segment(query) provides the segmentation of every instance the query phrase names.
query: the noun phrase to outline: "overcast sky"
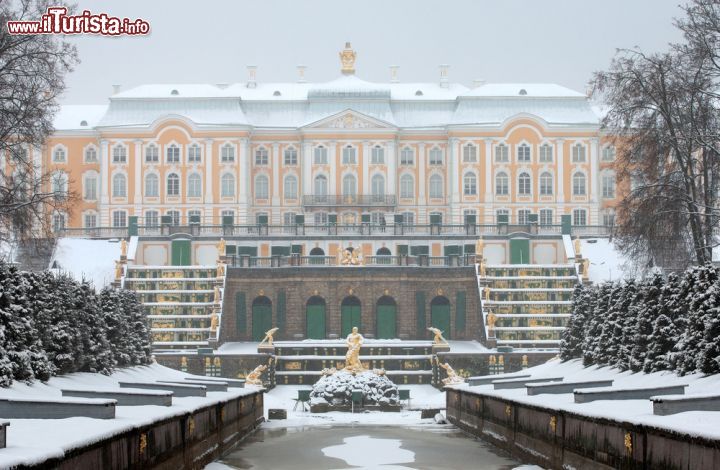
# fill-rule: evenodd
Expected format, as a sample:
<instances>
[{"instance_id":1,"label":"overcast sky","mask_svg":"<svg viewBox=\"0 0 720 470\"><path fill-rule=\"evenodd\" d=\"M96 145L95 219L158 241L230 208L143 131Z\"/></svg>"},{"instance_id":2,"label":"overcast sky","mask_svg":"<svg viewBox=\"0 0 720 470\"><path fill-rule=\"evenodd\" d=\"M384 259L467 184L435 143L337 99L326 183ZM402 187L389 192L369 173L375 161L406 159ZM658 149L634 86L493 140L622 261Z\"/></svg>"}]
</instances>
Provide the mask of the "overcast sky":
<instances>
[{"instance_id":1,"label":"overcast sky","mask_svg":"<svg viewBox=\"0 0 720 470\"><path fill-rule=\"evenodd\" d=\"M105 103L114 83L125 89L144 83L229 83L246 81L246 64L258 65L258 81L296 81L296 64L306 64L308 81L329 81L340 75L338 53L349 40L357 52L356 75L369 81L389 81L389 65L400 65L400 81L437 81L439 64L450 64L450 81L469 85L478 77L490 82L555 82L583 92L593 71L607 67L616 48L638 46L646 51L664 50L669 42L681 39L671 20L681 13L678 0L350 0L126 0L120 1L78 0L79 8L119 16L149 20L152 30L150 36L114 38L82 36L75 39L82 62L68 78L68 90L63 101L68 104Z\"/></svg>"}]
</instances>

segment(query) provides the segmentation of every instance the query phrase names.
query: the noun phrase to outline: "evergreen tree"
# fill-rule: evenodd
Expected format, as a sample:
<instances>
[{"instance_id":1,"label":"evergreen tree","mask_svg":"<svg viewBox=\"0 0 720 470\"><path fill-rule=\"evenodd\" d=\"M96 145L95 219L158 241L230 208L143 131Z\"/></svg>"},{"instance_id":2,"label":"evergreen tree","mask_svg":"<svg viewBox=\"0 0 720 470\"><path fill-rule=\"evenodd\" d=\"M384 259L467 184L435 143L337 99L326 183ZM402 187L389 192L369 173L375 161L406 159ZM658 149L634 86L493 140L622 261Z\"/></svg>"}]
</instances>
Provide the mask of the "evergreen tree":
<instances>
[{"instance_id":1,"label":"evergreen tree","mask_svg":"<svg viewBox=\"0 0 720 470\"><path fill-rule=\"evenodd\" d=\"M621 284L619 295L614 305L614 309L617 313L616 322L613 326L611 339L612 345L612 349L609 364L613 365L623 370L630 369L630 357L637 328L638 320L637 318L640 296L637 283L631 279Z\"/></svg>"},{"instance_id":2,"label":"evergreen tree","mask_svg":"<svg viewBox=\"0 0 720 470\"><path fill-rule=\"evenodd\" d=\"M573 309L565 330L564 329L561 336L560 355L561 359L565 361L573 358L578 358L582 356L582 344L585 334L587 318L592 310L594 300L592 294L593 288L589 286L585 286L581 284L577 284L574 289L572 296Z\"/></svg>"},{"instance_id":3,"label":"evergreen tree","mask_svg":"<svg viewBox=\"0 0 720 470\"><path fill-rule=\"evenodd\" d=\"M710 265L693 267L687 270L684 276L686 280L681 290L681 295L687 307L685 317L685 327L675 347L675 370L683 375L695 372L699 369L698 365L700 357L699 352L704 345L705 321L708 311L713 309L717 301L717 293L713 285L717 283L717 269Z\"/></svg>"},{"instance_id":4,"label":"evergreen tree","mask_svg":"<svg viewBox=\"0 0 720 470\"><path fill-rule=\"evenodd\" d=\"M638 372L643 370L646 358L652 345L653 339L654 323L660 313L661 290L665 282L661 274L655 273L651 278L642 284L638 296L634 313L637 319L636 326L632 340L632 346L629 353L628 367L634 372Z\"/></svg>"},{"instance_id":5,"label":"evergreen tree","mask_svg":"<svg viewBox=\"0 0 720 470\"><path fill-rule=\"evenodd\" d=\"M653 328L650 340L650 345L644 361L643 372L653 372L673 369L673 362L672 351L678 339L683 321L677 314L679 304L678 300L681 280L676 273L670 273L660 289L657 318L653 322Z\"/></svg>"},{"instance_id":6,"label":"evergreen tree","mask_svg":"<svg viewBox=\"0 0 720 470\"><path fill-rule=\"evenodd\" d=\"M597 350L599 346L600 336L612 288L614 284L607 282L600 285L596 292L594 305L588 310L591 312L587 322L586 332L582 342L583 358L583 364L587 366L598 363Z\"/></svg>"},{"instance_id":7,"label":"evergreen tree","mask_svg":"<svg viewBox=\"0 0 720 470\"><path fill-rule=\"evenodd\" d=\"M136 365L147 364L151 362L152 339L149 324L141 303L138 298L136 293L128 290L122 290L120 293L124 314L125 321L129 326L129 337L128 354L131 360L130 365Z\"/></svg>"}]
</instances>

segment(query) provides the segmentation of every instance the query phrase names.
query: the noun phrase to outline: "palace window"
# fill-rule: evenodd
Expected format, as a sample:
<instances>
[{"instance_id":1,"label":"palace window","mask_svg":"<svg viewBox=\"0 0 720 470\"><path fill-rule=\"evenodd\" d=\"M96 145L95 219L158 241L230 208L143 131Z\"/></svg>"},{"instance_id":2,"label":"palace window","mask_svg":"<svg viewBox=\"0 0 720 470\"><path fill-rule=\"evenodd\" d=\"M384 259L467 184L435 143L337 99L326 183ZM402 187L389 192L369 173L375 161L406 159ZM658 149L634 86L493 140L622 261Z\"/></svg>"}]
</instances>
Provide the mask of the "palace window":
<instances>
[{"instance_id":1,"label":"palace window","mask_svg":"<svg viewBox=\"0 0 720 470\"><path fill-rule=\"evenodd\" d=\"M551 173L547 172L543 172L540 176L540 196L549 196L553 194L553 177Z\"/></svg>"},{"instance_id":2,"label":"palace window","mask_svg":"<svg viewBox=\"0 0 720 470\"><path fill-rule=\"evenodd\" d=\"M222 146L221 151L221 162L228 163L235 161L235 148L231 143L227 143Z\"/></svg>"},{"instance_id":3,"label":"palace window","mask_svg":"<svg viewBox=\"0 0 720 470\"><path fill-rule=\"evenodd\" d=\"M256 150L255 151L255 164L258 165L262 166L267 165L269 160L268 157L268 152L266 148L265 147L261 147Z\"/></svg>"},{"instance_id":4,"label":"palace window","mask_svg":"<svg viewBox=\"0 0 720 470\"><path fill-rule=\"evenodd\" d=\"M316 212L313 217L314 225L327 225L328 221L328 213L326 212Z\"/></svg>"},{"instance_id":5,"label":"palace window","mask_svg":"<svg viewBox=\"0 0 720 470\"><path fill-rule=\"evenodd\" d=\"M517 149L518 154L517 157L518 162L529 163L531 160L531 150L529 145L523 143L523 144L519 145Z\"/></svg>"},{"instance_id":6,"label":"palace window","mask_svg":"<svg viewBox=\"0 0 720 470\"><path fill-rule=\"evenodd\" d=\"M201 149L199 145L197 144L193 144L189 146L188 151L188 162L191 163L199 163L202 161L201 154Z\"/></svg>"},{"instance_id":7,"label":"palace window","mask_svg":"<svg viewBox=\"0 0 720 470\"><path fill-rule=\"evenodd\" d=\"M180 216L180 211L175 210L171 210L166 213L166 215L170 217L171 223L171 225L175 226L179 226L180 224L181 214Z\"/></svg>"},{"instance_id":8,"label":"palace window","mask_svg":"<svg viewBox=\"0 0 720 470\"><path fill-rule=\"evenodd\" d=\"M531 195L531 179L530 175L526 172L521 172L518 177L518 194L522 196L527 196Z\"/></svg>"},{"instance_id":9,"label":"palace window","mask_svg":"<svg viewBox=\"0 0 720 470\"><path fill-rule=\"evenodd\" d=\"M349 145L342 149L342 164L356 164L356 150L353 146Z\"/></svg>"},{"instance_id":10,"label":"palace window","mask_svg":"<svg viewBox=\"0 0 720 470\"><path fill-rule=\"evenodd\" d=\"M611 226L610 227L615 225L615 213L612 211L608 211L603 214L603 225L607 226Z\"/></svg>"},{"instance_id":11,"label":"palace window","mask_svg":"<svg viewBox=\"0 0 720 470\"><path fill-rule=\"evenodd\" d=\"M507 145L500 143L495 148L495 162L509 162L509 154Z\"/></svg>"},{"instance_id":12,"label":"palace window","mask_svg":"<svg viewBox=\"0 0 720 470\"><path fill-rule=\"evenodd\" d=\"M616 179L614 173L608 172L602 174L602 198L614 199L616 195Z\"/></svg>"},{"instance_id":13,"label":"palace window","mask_svg":"<svg viewBox=\"0 0 720 470\"><path fill-rule=\"evenodd\" d=\"M377 174L372 177L371 184L371 194L376 197L381 197L385 195L385 179L383 175Z\"/></svg>"},{"instance_id":14,"label":"palace window","mask_svg":"<svg viewBox=\"0 0 720 470\"><path fill-rule=\"evenodd\" d=\"M85 228L93 228L97 227L97 214L95 213L85 213L83 219L83 223Z\"/></svg>"},{"instance_id":15,"label":"palace window","mask_svg":"<svg viewBox=\"0 0 720 470\"><path fill-rule=\"evenodd\" d=\"M127 227L127 212L122 210L117 210L112 212L112 227Z\"/></svg>"},{"instance_id":16,"label":"palace window","mask_svg":"<svg viewBox=\"0 0 720 470\"><path fill-rule=\"evenodd\" d=\"M441 176L437 174L433 174L429 180L429 197L432 199L438 199L443 198L444 194L443 187L443 180Z\"/></svg>"},{"instance_id":17,"label":"palace window","mask_svg":"<svg viewBox=\"0 0 720 470\"><path fill-rule=\"evenodd\" d=\"M523 225L529 224L529 217L531 213L532 212L528 209L522 209L518 210L518 224Z\"/></svg>"},{"instance_id":18,"label":"palace window","mask_svg":"<svg viewBox=\"0 0 720 470\"><path fill-rule=\"evenodd\" d=\"M328 189L328 183L327 178L323 175L317 175L314 180L314 194L317 196L326 196Z\"/></svg>"},{"instance_id":19,"label":"palace window","mask_svg":"<svg viewBox=\"0 0 720 470\"><path fill-rule=\"evenodd\" d=\"M193 198L197 198L201 197L202 191L202 180L200 175L196 173L191 173L188 178L188 183L187 196Z\"/></svg>"},{"instance_id":20,"label":"palace window","mask_svg":"<svg viewBox=\"0 0 720 470\"><path fill-rule=\"evenodd\" d=\"M54 212L52 219L52 231L56 233L61 231L65 228L66 222L66 215L60 212Z\"/></svg>"},{"instance_id":21,"label":"palace window","mask_svg":"<svg viewBox=\"0 0 720 470\"><path fill-rule=\"evenodd\" d=\"M495 186L496 190L494 194L502 196L509 194L509 178L506 172L499 172L495 178Z\"/></svg>"},{"instance_id":22,"label":"palace window","mask_svg":"<svg viewBox=\"0 0 720 470\"><path fill-rule=\"evenodd\" d=\"M284 184L284 195L285 199L297 199L298 193L298 182L297 178L293 175L289 175L285 177Z\"/></svg>"},{"instance_id":23,"label":"palace window","mask_svg":"<svg viewBox=\"0 0 720 470\"><path fill-rule=\"evenodd\" d=\"M384 156L384 150L381 146L377 145L372 148L371 155L371 163L374 164L383 164L385 163Z\"/></svg>"},{"instance_id":24,"label":"palace window","mask_svg":"<svg viewBox=\"0 0 720 470\"><path fill-rule=\"evenodd\" d=\"M415 216L414 212L404 212L400 215L402 215L403 224L408 226L412 226L415 225Z\"/></svg>"},{"instance_id":25,"label":"palace window","mask_svg":"<svg viewBox=\"0 0 720 470\"><path fill-rule=\"evenodd\" d=\"M87 163L95 163L99 160L98 159L97 149L93 146L86 148L84 155L86 164Z\"/></svg>"},{"instance_id":26,"label":"palace window","mask_svg":"<svg viewBox=\"0 0 720 470\"><path fill-rule=\"evenodd\" d=\"M471 143L469 143L463 147L463 163L472 163L477 162L477 147Z\"/></svg>"},{"instance_id":27,"label":"palace window","mask_svg":"<svg viewBox=\"0 0 720 470\"><path fill-rule=\"evenodd\" d=\"M226 225L226 221L229 222L229 225L234 225L234 221L235 213L233 210L223 210L220 215L221 217L220 222L224 225Z\"/></svg>"},{"instance_id":28,"label":"palace window","mask_svg":"<svg viewBox=\"0 0 720 470\"><path fill-rule=\"evenodd\" d=\"M289 147L284 150L284 165L289 166L293 166L297 165L298 157L298 153L296 148L292 147Z\"/></svg>"},{"instance_id":29,"label":"palace window","mask_svg":"<svg viewBox=\"0 0 720 470\"><path fill-rule=\"evenodd\" d=\"M97 200L97 185L98 179L96 173L89 173L84 176L84 199L91 201Z\"/></svg>"},{"instance_id":30,"label":"palace window","mask_svg":"<svg viewBox=\"0 0 720 470\"><path fill-rule=\"evenodd\" d=\"M189 210L187 214L188 216L188 222L191 223L195 221L201 222L202 220L202 212L199 210Z\"/></svg>"},{"instance_id":31,"label":"palace window","mask_svg":"<svg viewBox=\"0 0 720 470\"><path fill-rule=\"evenodd\" d=\"M68 175L61 171L58 171L53 174L51 182L51 188L55 198L59 200L63 199L67 196L68 184Z\"/></svg>"},{"instance_id":32,"label":"palace window","mask_svg":"<svg viewBox=\"0 0 720 470\"><path fill-rule=\"evenodd\" d=\"M119 145L114 146L112 152L112 159L113 163L127 163L127 150L124 145L117 144Z\"/></svg>"},{"instance_id":33,"label":"palace window","mask_svg":"<svg viewBox=\"0 0 720 470\"><path fill-rule=\"evenodd\" d=\"M145 197L159 197L159 179L157 175L152 173L145 176Z\"/></svg>"},{"instance_id":34,"label":"palace window","mask_svg":"<svg viewBox=\"0 0 720 470\"><path fill-rule=\"evenodd\" d=\"M499 209L497 210L496 211L496 222L499 222L501 216L508 216L509 219L509 210L507 209Z\"/></svg>"},{"instance_id":35,"label":"palace window","mask_svg":"<svg viewBox=\"0 0 720 470\"><path fill-rule=\"evenodd\" d=\"M581 163L586 161L586 148L582 143L578 143L572 147L572 163Z\"/></svg>"},{"instance_id":36,"label":"palace window","mask_svg":"<svg viewBox=\"0 0 720 470\"><path fill-rule=\"evenodd\" d=\"M112 184L112 197L127 197L127 180L124 174L118 173L113 176Z\"/></svg>"},{"instance_id":37,"label":"palace window","mask_svg":"<svg viewBox=\"0 0 720 470\"><path fill-rule=\"evenodd\" d=\"M159 212L154 210L150 210L145 212L145 218L144 222L145 226L150 227L158 227L159 225Z\"/></svg>"},{"instance_id":38,"label":"palace window","mask_svg":"<svg viewBox=\"0 0 720 470\"><path fill-rule=\"evenodd\" d=\"M539 161L542 163L551 163L553 160L553 151L552 147L548 144L542 144L539 149Z\"/></svg>"},{"instance_id":39,"label":"palace window","mask_svg":"<svg viewBox=\"0 0 720 470\"><path fill-rule=\"evenodd\" d=\"M145 150L145 159L146 163L159 163L159 156L158 147L153 144L149 144Z\"/></svg>"},{"instance_id":40,"label":"palace window","mask_svg":"<svg viewBox=\"0 0 720 470\"><path fill-rule=\"evenodd\" d=\"M539 221L540 225L552 225L553 223L553 210L551 209L541 209L539 212Z\"/></svg>"},{"instance_id":41,"label":"palace window","mask_svg":"<svg viewBox=\"0 0 720 470\"><path fill-rule=\"evenodd\" d=\"M414 197L414 178L409 174L403 174L400 179L400 197L402 198L409 199ZM432 176L431 179L432 182Z\"/></svg>"},{"instance_id":42,"label":"palace window","mask_svg":"<svg viewBox=\"0 0 720 470\"><path fill-rule=\"evenodd\" d=\"M170 173L167 177L167 196L179 196L180 192L180 180L179 176L175 173Z\"/></svg>"},{"instance_id":43,"label":"palace window","mask_svg":"<svg viewBox=\"0 0 720 470\"><path fill-rule=\"evenodd\" d=\"M269 195L269 181L266 175L259 175L255 180L255 199L268 199Z\"/></svg>"},{"instance_id":44,"label":"palace window","mask_svg":"<svg viewBox=\"0 0 720 470\"><path fill-rule=\"evenodd\" d=\"M441 149L437 147L434 147L430 150L429 155L429 165L433 165L434 166L443 164L443 153Z\"/></svg>"},{"instance_id":45,"label":"palace window","mask_svg":"<svg viewBox=\"0 0 720 470\"><path fill-rule=\"evenodd\" d=\"M414 151L412 148L408 147L404 147L401 151L401 159L400 163L401 165L410 166L414 165Z\"/></svg>"},{"instance_id":46,"label":"palace window","mask_svg":"<svg viewBox=\"0 0 720 470\"><path fill-rule=\"evenodd\" d=\"M347 174L343 178L343 196L355 196L357 192L356 186L356 178L352 175Z\"/></svg>"},{"instance_id":47,"label":"palace window","mask_svg":"<svg viewBox=\"0 0 720 470\"><path fill-rule=\"evenodd\" d=\"M172 144L167 147L166 152L166 159L167 163L175 164L180 163L180 150L179 146L175 144Z\"/></svg>"},{"instance_id":48,"label":"palace window","mask_svg":"<svg viewBox=\"0 0 720 470\"><path fill-rule=\"evenodd\" d=\"M323 164L323 165L328 163L328 149L321 145L314 149L314 164Z\"/></svg>"},{"instance_id":49,"label":"palace window","mask_svg":"<svg viewBox=\"0 0 720 470\"><path fill-rule=\"evenodd\" d=\"M587 213L585 209L577 209L573 210L573 225L579 226L583 226L587 224Z\"/></svg>"},{"instance_id":50,"label":"palace window","mask_svg":"<svg viewBox=\"0 0 720 470\"><path fill-rule=\"evenodd\" d=\"M616 151L614 146L610 145L603 147L602 160L605 161L614 161L616 157Z\"/></svg>"},{"instance_id":51,"label":"palace window","mask_svg":"<svg viewBox=\"0 0 720 470\"><path fill-rule=\"evenodd\" d=\"M477 179L475 174L471 172L465 173L463 184L463 191L464 195L468 195L469 196L477 194Z\"/></svg>"},{"instance_id":52,"label":"palace window","mask_svg":"<svg viewBox=\"0 0 720 470\"><path fill-rule=\"evenodd\" d=\"M580 172L576 172L573 176L573 196L584 196L586 193L586 178L584 173Z\"/></svg>"},{"instance_id":53,"label":"palace window","mask_svg":"<svg viewBox=\"0 0 720 470\"><path fill-rule=\"evenodd\" d=\"M294 212L285 212L283 215L283 225L287 226L291 226L296 225L296 213Z\"/></svg>"},{"instance_id":54,"label":"palace window","mask_svg":"<svg viewBox=\"0 0 720 470\"><path fill-rule=\"evenodd\" d=\"M64 148L62 147L56 147L53 152L53 157L52 159L54 163L65 163L66 161L66 152Z\"/></svg>"},{"instance_id":55,"label":"palace window","mask_svg":"<svg viewBox=\"0 0 720 470\"><path fill-rule=\"evenodd\" d=\"M233 197L235 194L235 177L229 173L225 173L221 178L221 197Z\"/></svg>"}]
</instances>

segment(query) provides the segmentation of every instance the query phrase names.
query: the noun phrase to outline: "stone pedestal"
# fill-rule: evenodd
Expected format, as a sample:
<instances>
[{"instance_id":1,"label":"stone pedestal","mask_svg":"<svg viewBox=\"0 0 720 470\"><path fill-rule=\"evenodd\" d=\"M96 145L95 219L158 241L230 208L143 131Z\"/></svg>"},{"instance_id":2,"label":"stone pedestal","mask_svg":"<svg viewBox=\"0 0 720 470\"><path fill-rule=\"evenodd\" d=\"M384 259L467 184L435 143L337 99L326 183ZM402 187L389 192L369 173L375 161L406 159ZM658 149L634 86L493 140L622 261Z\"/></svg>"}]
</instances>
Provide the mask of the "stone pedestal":
<instances>
[{"instance_id":1,"label":"stone pedestal","mask_svg":"<svg viewBox=\"0 0 720 470\"><path fill-rule=\"evenodd\" d=\"M263 345L258 345L257 349L258 353L264 353L272 355L274 355L275 351L275 350L274 346L266 344L261 344Z\"/></svg>"},{"instance_id":2,"label":"stone pedestal","mask_svg":"<svg viewBox=\"0 0 720 470\"><path fill-rule=\"evenodd\" d=\"M497 339L493 337L494 338L488 338L486 341L486 346L491 349L496 347L497 345Z\"/></svg>"},{"instance_id":3,"label":"stone pedestal","mask_svg":"<svg viewBox=\"0 0 720 470\"><path fill-rule=\"evenodd\" d=\"M441 344L433 344L432 347L432 353L435 354L439 353L448 352L450 351L450 347L448 343L445 343Z\"/></svg>"}]
</instances>

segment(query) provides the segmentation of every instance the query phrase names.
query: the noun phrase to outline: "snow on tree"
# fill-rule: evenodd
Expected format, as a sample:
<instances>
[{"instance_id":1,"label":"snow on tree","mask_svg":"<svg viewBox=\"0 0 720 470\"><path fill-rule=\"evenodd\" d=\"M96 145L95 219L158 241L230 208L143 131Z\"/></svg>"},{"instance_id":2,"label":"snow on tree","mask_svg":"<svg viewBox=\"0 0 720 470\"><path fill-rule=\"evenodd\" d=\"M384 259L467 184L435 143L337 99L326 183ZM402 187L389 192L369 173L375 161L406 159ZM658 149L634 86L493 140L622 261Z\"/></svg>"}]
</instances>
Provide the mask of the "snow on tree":
<instances>
[{"instance_id":1,"label":"snow on tree","mask_svg":"<svg viewBox=\"0 0 720 470\"><path fill-rule=\"evenodd\" d=\"M600 346L600 335L607 309L613 284L608 282L600 285L594 298L595 302L591 309L587 329L582 343L583 355L583 364L590 365L600 363L597 355L597 351Z\"/></svg>"},{"instance_id":2,"label":"snow on tree","mask_svg":"<svg viewBox=\"0 0 720 470\"><path fill-rule=\"evenodd\" d=\"M660 273L655 273L650 279L641 284L634 307L630 314L636 317L635 327L633 332L632 339L628 337L626 343L629 349L628 366L634 373L643 370L648 352L652 342L652 336L654 328L654 323L660 312L660 302L661 290L665 281Z\"/></svg>"},{"instance_id":3,"label":"snow on tree","mask_svg":"<svg viewBox=\"0 0 720 470\"><path fill-rule=\"evenodd\" d=\"M573 307L572 313L565 330L563 330L561 340L561 359L566 360L574 358L578 358L582 356L582 344L585 334L589 317L592 311L592 306L594 302L595 288L590 286L584 286L581 284L577 284L574 289L572 297Z\"/></svg>"}]
</instances>

